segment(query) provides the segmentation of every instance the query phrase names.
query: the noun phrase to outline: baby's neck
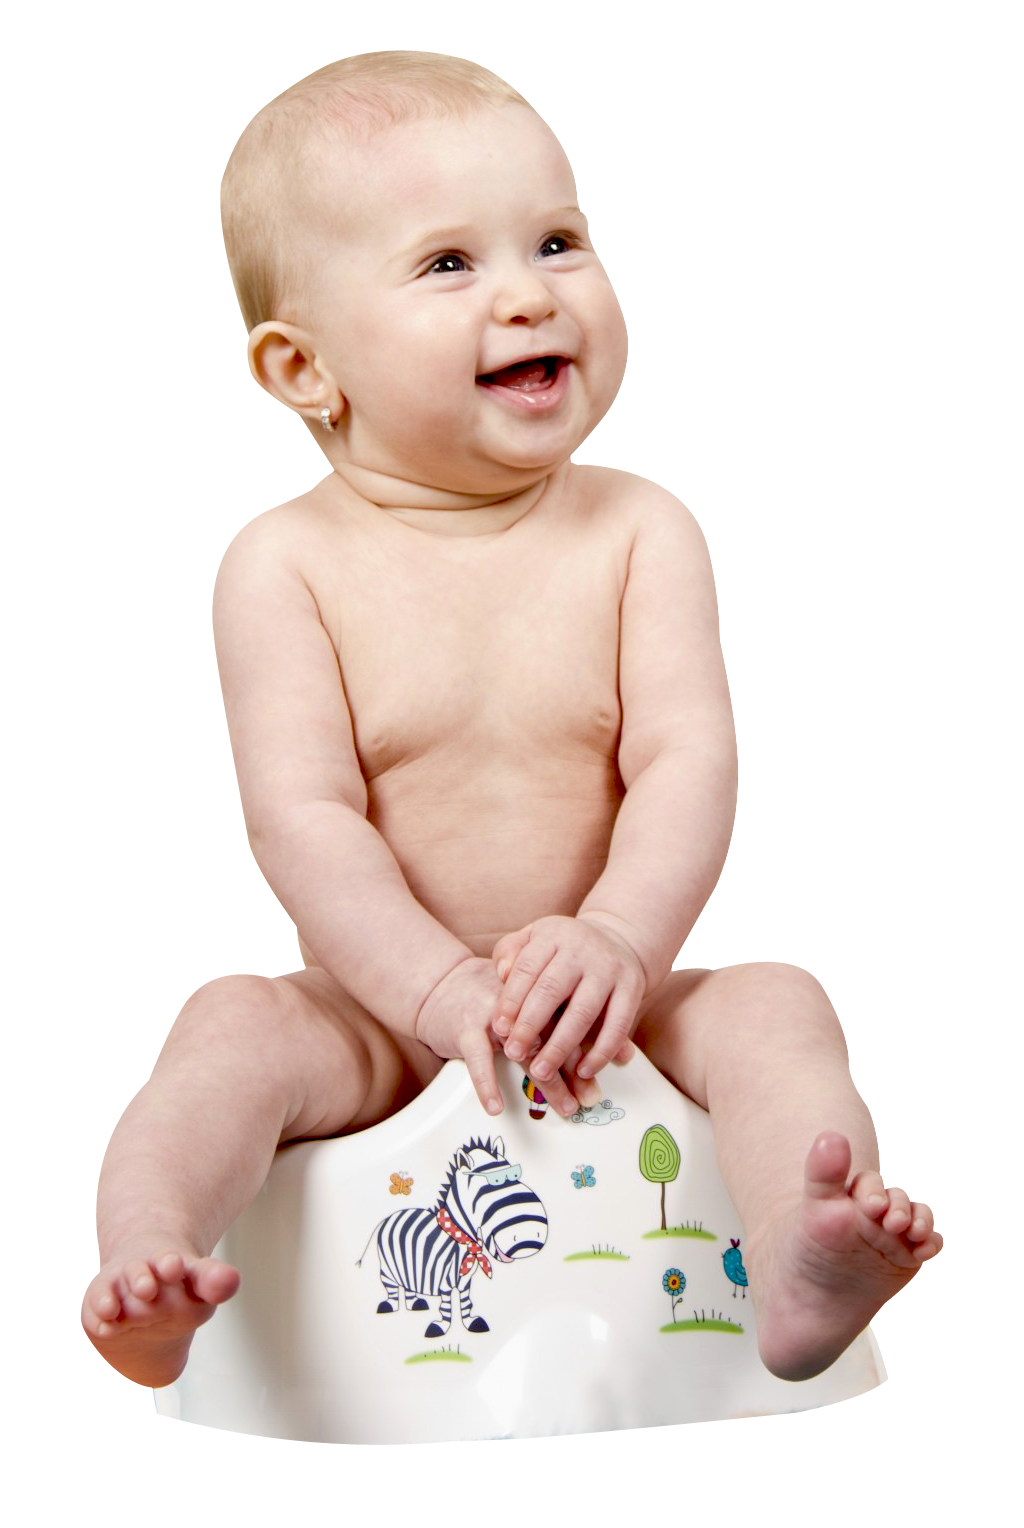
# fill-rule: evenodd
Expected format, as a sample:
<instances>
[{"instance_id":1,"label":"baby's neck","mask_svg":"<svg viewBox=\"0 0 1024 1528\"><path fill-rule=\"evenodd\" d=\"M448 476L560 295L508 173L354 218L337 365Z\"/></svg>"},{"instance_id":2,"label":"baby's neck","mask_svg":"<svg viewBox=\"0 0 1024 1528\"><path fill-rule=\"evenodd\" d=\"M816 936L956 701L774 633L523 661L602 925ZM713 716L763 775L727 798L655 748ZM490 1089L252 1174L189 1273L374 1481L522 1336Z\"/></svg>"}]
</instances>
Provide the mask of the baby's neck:
<instances>
[{"instance_id":1,"label":"baby's neck","mask_svg":"<svg viewBox=\"0 0 1024 1528\"><path fill-rule=\"evenodd\" d=\"M418 529L443 536L475 536L495 533L507 529L534 508L546 490L554 474L547 475L511 493L483 495L453 492L352 469L348 464L336 474L367 503Z\"/></svg>"},{"instance_id":2,"label":"baby's neck","mask_svg":"<svg viewBox=\"0 0 1024 1528\"><path fill-rule=\"evenodd\" d=\"M378 506L392 517L432 534L451 536L477 536L506 530L524 516L536 505L547 485L547 479L514 495L494 501L464 503L457 507L426 507L382 505Z\"/></svg>"}]
</instances>

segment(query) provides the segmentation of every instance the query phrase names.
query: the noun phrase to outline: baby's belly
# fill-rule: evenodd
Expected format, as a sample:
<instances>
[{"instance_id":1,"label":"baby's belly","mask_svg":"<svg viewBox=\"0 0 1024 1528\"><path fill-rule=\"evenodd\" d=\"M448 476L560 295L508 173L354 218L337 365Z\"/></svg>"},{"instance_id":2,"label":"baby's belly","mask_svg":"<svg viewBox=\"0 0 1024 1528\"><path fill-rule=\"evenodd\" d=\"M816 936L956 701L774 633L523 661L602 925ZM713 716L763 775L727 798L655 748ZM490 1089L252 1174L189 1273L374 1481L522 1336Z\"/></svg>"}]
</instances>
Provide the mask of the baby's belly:
<instances>
[{"instance_id":1,"label":"baby's belly","mask_svg":"<svg viewBox=\"0 0 1024 1528\"><path fill-rule=\"evenodd\" d=\"M548 761L543 767L509 764L461 779L428 769L399 771L379 778L371 784L368 816L391 847L413 894L440 922L479 955L488 955L499 936L547 914L573 915L604 868L623 787L614 759L576 759L567 767Z\"/></svg>"}]
</instances>

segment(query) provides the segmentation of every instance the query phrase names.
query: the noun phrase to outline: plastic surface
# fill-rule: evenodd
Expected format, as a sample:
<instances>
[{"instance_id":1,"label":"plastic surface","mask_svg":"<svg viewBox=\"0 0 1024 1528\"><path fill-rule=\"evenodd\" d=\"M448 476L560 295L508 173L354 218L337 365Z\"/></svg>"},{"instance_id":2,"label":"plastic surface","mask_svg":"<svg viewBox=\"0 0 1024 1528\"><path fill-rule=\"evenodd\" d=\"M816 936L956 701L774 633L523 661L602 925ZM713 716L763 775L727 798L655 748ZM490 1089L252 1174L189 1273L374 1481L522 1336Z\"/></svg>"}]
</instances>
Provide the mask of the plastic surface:
<instances>
[{"instance_id":1,"label":"plastic surface","mask_svg":"<svg viewBox=\"0 0 1024 1528\"><path fill-rule=\"evenodd\" d=\"M606 1101L568 1122L545 1107L518 1067L496 1056L506 1111L493 1122L478 1104L463 1062L450 1061L418 1099L393 1118L353 1136L290 1146L279 1152L264 1189L221 1242L219 1253L242 1269L242 1289L196 1336L186 1373L175 1384L155 1393L159 1412L196 1423L266 1436L339 1443L421 1442L542 1436L798 1411L846 1399L879 1385L886 1376L873 1337L866 1331L827 1373L800 1384L777 1380L759 1362L743 1258L743 1231L718 1171L708 1116L674 1089L639 1051L627 1066L602 1071Z\"/></svg>"}]
</instances>

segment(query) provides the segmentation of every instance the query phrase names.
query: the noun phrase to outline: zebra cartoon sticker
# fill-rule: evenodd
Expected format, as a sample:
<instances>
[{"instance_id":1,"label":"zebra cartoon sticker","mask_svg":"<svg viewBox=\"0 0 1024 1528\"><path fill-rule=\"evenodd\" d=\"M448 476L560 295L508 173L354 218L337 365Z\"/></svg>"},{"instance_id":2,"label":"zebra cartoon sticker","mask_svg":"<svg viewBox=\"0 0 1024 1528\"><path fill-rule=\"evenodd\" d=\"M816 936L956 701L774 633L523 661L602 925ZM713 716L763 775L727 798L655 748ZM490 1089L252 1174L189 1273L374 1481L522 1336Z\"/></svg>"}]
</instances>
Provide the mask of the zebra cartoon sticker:
<instances>
[{"instance_id":1,"label":"zebra cartoon sticker","mask_svg":"<svg viewBox=\"0 0 1024 1528\"><path fill-rule=\"evenodd\" d=\"M473 1314L470 1286L478 1269L488 1279L493 1276L493 1263L507 1264L541 1251L547 1239L547 1214L536 1193L521 1181L521 1166L508 1161L502 1137L471 1140L456 1151L434 1207L397 1209L374 1228L381 1280L385 1295L376 1308L379 1314L396 1313L400 1307L400 1291L405 1297L406 1310L429 1310L426 1297L440 1297L439 1315L427 1325L425 1337L446 1336L452 1322L452 1294L457 1291L463 1327L476 1334L490 1330L483 1316ZM361 1266L366 1248L356 1265Z\"/></svg>"}]
</instances>

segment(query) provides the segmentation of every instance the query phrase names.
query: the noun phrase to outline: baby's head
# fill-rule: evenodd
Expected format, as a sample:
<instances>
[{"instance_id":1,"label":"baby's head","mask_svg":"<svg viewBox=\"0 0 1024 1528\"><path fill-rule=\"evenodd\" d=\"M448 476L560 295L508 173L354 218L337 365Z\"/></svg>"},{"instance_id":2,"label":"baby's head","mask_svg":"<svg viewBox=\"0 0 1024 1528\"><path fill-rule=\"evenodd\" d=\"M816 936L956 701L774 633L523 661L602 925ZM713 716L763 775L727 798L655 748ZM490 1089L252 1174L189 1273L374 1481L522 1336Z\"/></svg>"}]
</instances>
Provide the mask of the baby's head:
<instances>
[{"instance_id":1,"label":"baby's head","mask_svg":"<svg viewBox=\"0 0 1024 1528\"><path fill-rule=\"evenodd\" d=\"M380 52L339 60L296 83L261 110L245 130L231 155L222 183L222 218L229 265L247 331L268 319L298 316L311 272L311 249L305 222L310 199L331 194L331 163L346 143L365 144L394 124L447 117L465 118L485 104L526 103L517 92L491 72L469 61L430 53Z\"/></svg>"},{"instance_id":2,"label":"baby's head","mask_svg":"<svg viewBox=\"0 0 1024 1528\"><path fill-rule=\"evenodd\" d=\"M563 462L603 415L618 389L625 360L625 332L612 289L589 243L570 168L555 137L522 97L489 71L463 60L422 53L379 53L338 61L298 83L263 109L242 135L225 172L222 194L225 239L235 287L250 336L250 364L259 382L316 428L331 464L364 490L379 489L381 479L457 495L502 494L524 486Z\"/></svg>"}]
</instances>

